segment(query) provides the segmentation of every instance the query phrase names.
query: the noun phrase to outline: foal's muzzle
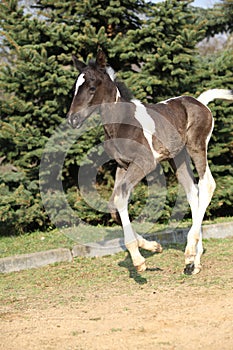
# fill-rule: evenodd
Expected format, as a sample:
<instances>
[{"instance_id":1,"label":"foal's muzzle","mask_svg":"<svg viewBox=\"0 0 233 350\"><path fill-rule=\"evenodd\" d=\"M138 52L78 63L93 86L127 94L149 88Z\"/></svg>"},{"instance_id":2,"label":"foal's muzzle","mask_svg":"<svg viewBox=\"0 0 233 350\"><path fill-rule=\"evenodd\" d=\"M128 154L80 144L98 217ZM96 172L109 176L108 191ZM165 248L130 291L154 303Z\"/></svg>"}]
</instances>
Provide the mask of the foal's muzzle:
<instances>
[{"instance_id":1,"label":"foal's muzzle","mask_svg":"<svg viewBox=\"0 0 233 350\"><path fill-rule=\"evenodd\" d=\"M85 118L82 118L79 114L75 113L75 114L68 113L67 116L67 121L72 127L76 129L81 127L82 124Z\"/></svg>"},{"instance_id":2,"label":"foal's muzzle","mask_svg":"<svg viewBox=\"0 0 233 350\"><path fill-rule=\"evenodd\" d=\"M70 125L74 128L76 129L81 127L83 123L83 122L99 107L95 105L90 107L84 108L82 109L77 112L75 112L69 111L67 115L67 120Z\"/></svg>"}]
</instances>

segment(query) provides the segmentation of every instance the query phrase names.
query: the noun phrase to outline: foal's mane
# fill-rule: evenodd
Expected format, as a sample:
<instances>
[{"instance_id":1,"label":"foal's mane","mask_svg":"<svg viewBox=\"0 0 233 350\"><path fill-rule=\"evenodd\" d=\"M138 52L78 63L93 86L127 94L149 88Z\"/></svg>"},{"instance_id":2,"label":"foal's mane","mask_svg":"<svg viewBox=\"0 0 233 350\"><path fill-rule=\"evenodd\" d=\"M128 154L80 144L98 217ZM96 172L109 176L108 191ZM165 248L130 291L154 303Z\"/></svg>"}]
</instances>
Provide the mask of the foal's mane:
<instances>
[{"instance_id":1,"label":"foal's mane","mask_svg":"<svg viewBox=\"0 0 233 350\"><path fill-rule=\"evenodd\" d=\"M120 81L116 79L115 81L114 81L119 91L122 98L127 102L131 101L134 97L132 93L127 87L124 82Z\"/></svg>"}]
</instances>

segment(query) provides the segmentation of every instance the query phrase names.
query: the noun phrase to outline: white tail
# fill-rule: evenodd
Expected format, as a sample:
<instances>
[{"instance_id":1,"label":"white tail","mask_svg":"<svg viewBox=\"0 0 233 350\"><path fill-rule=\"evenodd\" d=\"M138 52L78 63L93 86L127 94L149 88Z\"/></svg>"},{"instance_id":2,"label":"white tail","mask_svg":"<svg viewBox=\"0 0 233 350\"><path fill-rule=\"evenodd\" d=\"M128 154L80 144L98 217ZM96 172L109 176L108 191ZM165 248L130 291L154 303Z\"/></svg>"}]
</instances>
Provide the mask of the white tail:
<instances>
[{"instance_id":1,"label":"white tail","mask_svg":"<svg viewBox=\"0 0 233 350\"><path fill-rule=\"evenodd\" d=\"M202 93L197 99L199 101L205 105L209 105L207 104L215 99L219 99L233 101L233 90L221 89L211 89Z\"/></svg>"}]
</instances>

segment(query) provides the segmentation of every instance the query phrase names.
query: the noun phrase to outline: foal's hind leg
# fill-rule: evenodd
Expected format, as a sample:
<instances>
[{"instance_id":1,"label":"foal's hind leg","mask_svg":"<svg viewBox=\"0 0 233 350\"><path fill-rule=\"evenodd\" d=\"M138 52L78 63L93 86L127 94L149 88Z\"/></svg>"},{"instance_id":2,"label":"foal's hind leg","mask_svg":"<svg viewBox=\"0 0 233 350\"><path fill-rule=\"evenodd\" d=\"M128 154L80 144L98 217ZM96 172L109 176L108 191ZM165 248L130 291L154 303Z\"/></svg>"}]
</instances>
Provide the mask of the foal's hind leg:
<instances>
[{"instance_id":1,"label":"foal's hind leg","mask_svg":"<svg viewBox=\"0 0 233 350\"><path fill-rule=\"evenodd\" d=\"M118 166L116 170L114 185L113 193L112 194L109 201L109 207L111 214L112 219L119 224L121 224L121 222L120 217L115 205L114 206L114 201L115 191L118 186L122 180L123 180L126 174L127 170L122 167Z\"/></svg>"},{"instance_id":2,"label":"foal's hind leg","mask_svg":"<svg viewBox=\"0 0 233 350\"><path fill-rule=\"evenodd\" d=\"M138 272L143 272L146 268L145 260L142 256L139 251L139 247L155 252L156 251L161 252L162 250L161 246L156 242L149 242L139 235L135 233L130 222L128 212L128 201L130 193L132 189L146 174L135 164L131 163L127 171L118 171L116 184L112 197L113 202L119 213L121 219L122 225L124 232L124 236L125 244L132 258L133 264L136 268Z\"/></svg>"},{"instance_id":3,"label":"foal's hind leg","mask_svg":"<svg viewBox=\"0 0 233 350\"><path fill-rule=\"evenodd\" d=\"M196 150L190 149L188 150L190 155L193 160L197 170L199 176L198 189L198 207L197 211L193 217L193 223L191 228L188 234L187 240L187 244L185 252L185 260L186 266L185 273L190 274L190 273L194 274L200 272L200 258L202 249L201 236L201 227L205 212L210 202L214 192L215 188L215 182L209 168L207 161L207 144L205 149L198 153Z\"/></svg>"},{"instance_id":4,"label":"foal's hind leg","mask_svg":"<svg viewBox=\"0 0 233 350\"><path fill-rule=\"evenodd\" d=\"M180 183L183 187L185 191L187 199L191 209L192 219L194 221L198 212L199 199L198 196L198 187L195 182L192 170L190 166L191 162L190 158L185 149L174 159L170 161L171 164L176 173L177 178ZM201 266L200 262L201 256L203 252L202 239L202 233L200 229L199 236L199 240L196 249L196 254L194 260L194 264L192 274L196 274L196 273L200 272Z\"/></svg>"}]
</instances>

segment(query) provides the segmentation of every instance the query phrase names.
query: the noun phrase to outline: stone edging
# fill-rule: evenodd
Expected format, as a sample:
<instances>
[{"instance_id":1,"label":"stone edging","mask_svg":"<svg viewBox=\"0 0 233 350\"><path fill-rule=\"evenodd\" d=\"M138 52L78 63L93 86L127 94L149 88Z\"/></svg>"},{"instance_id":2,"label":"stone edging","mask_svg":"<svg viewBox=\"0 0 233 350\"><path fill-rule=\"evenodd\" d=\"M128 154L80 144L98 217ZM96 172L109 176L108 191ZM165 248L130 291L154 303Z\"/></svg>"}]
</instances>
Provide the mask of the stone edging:
<instances>
[{"instance_id":1,"label":"stone edging","mask_svg":"<svg viewBox=\"0 0 233 350\"><path fill-rule=\"evenodd\" d=\"M113 254L125 250L125 247L122 239L116 239L108 241L104 241L97 243L91 243L84 245L75 245L71 250L67 248L62 248L39 252L34 253L17 255L0 259L0 273L6 273L44 266L49 264L61 262L68 262L72 261L74 257L82 256L85 257L99 257ZM177 229L171 232L165 231L143 236L145 237L149 237L150 240L155 240L164 245L172 243L185 243L188 231L188 229ZM233 235L233 222L226 222L228 223L215 224L203 226L203 238L225 238Z\"/></svg>"}]
</instances>

